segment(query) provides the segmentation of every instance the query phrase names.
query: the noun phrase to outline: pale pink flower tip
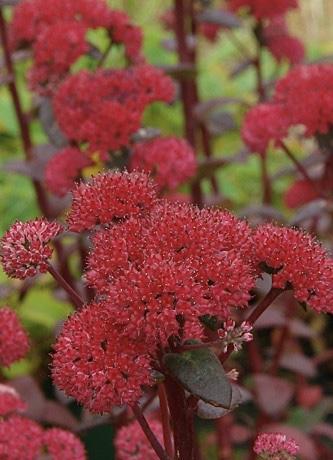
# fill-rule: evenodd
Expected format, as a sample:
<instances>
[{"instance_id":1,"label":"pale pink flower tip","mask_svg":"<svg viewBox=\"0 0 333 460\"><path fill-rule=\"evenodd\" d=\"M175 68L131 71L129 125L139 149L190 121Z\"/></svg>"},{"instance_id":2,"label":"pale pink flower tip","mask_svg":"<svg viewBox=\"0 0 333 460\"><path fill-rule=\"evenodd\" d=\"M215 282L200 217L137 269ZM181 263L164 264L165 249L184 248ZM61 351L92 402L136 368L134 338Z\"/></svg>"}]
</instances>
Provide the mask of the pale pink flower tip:
<instances>
[{"instance_id":1,"label":"pale pink flower tip","mask_svg":"<svg viewBox=\"0 0 333 460\"><path fill-rule=\"evenodd\" d=\"M226 352L229 345L232 345L235 351L240 351L244 342L248 342L253 340L253 336L251 332L253 327L249 322L243 321L238 327L233 319L227 319L224 323L222 328L218 330L218 336L222 341L224 348L224 352Z\"/></svg>"},{"instance_id":2,"label":"pale pink flower tip","mask_svg":"<svg viewBox=\"0 0 333 460\"><path fill-rule=\"evenodd\" d=\"M47 271L48 265L48 261L52 254L53 249L47 244L62 231L62 226L55 222L50 222L43 218L40 218L35 220L26 222L17 222L11 226L0 241L1 259L4 270L9 277L23 279L34 276L39 273L43 273Z\"/></svg>"},{"instance_id":3,"label":"pale pink flower tip","mask_svg":"<svg viewBox=\"0 0 333 460\"><path fill-rule=\"evenodd\" d=\"M254 452L261 456L263 458L269 460L294 460L299 448L297 444L293 439L287 438L287 436L283 434L277 433L260 433L255 442L254 448Z\"/></svg>"}]
</instances>

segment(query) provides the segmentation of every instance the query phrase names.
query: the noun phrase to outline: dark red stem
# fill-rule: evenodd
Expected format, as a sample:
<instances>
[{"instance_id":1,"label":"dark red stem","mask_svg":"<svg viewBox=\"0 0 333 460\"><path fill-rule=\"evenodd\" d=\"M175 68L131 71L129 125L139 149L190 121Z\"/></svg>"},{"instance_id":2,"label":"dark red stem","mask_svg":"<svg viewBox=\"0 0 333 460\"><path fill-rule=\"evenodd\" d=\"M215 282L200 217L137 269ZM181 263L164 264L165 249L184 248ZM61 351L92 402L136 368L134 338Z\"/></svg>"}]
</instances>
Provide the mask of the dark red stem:
<instances>
[{"instance_id":1,"label":"dark red stem","mask_svg":"<svg viewBox=\"0 0 333 460\"><path fill-rule=\"evenodd\" d=\"M173 455L173 451L172 436L170 424L170 417L169 412L166 392L165 387L163 383L158 385L158 392L160 404L160 408L163 431L164 445L167 453L172 459Z\"/></svg>"},{"instance_id":2,"label":"dark red stem","mask_svg":"<svg viewBox=\"0 0 333 460\"><path fill-rule=\"evenodd\" d=\"M287 156L293 163L302 176L307 180L318 193L321 197L325 198L325 197L322 192L318 186L309 175L305 168L297 159L286 144L283 142L281 142L281 146L283 150Z\"/></svg>"},{"instance_id":3,"label":"dark red stem","mask_svg":"<svg viewBox=\"0 0 333 460\"><path fill-rule=\"evenodd\" d=\"M282 289L276 288L271 288L270 290L257 306L254 310L246 320L248 322L253 325L257 320L271 304L283 291Z\"/></svg>"},{"instance_id":4,"label":"dark red stem","mask_svg":"<svg viewBox=\"0 0 333 460\"><path fill-rule=\"evenodd\" d=\"M270 178L268 173L267 164L267 156L265 155L260 155L261 171L261 175L263 194L263 204L271 204L272 202L272 187Z\"/></svg>"},{"instance_id":5,"label":"dark red stem","mask_svg":"<svg viewBox=\"0 0 333 460\"><path fill-rule=\"evenodd\" d=\"M174 438L174 444L175 460L195 460L196 456L195 449L193 411L188 408L184 389L178 383L168 376L165 381L166 390L172 425Z\"/></svg>"},{"instance_id":6,"label":"dark red stem","mask_svg":"<svg viewBox=\"0 0 333 460\"><path fill-rule=\"evenodd\" d=\"M188 3L183 0L174 0L175 16L175 30L177 45L178 59L180 64L191 65L195 72L196 60L196 54L195 50L189 48L187 37L195 31L194 24L194 17L192 17L192 4L193 0L190 0L191 8L187 9ZM197 138L196 134L197 124L195 117L195 108L197 104L197 92L196 83L194 78L181 79L180 85L184 119L185 125L184 129L186 138L197 153ZM196 180L192 186L192 201L197 205L202 206L203 200L200 182Z\"/></svg>"},{"instance_id":7,"label":"dark red stem","mask_svg":"<svg viewBox=\"0 0 333 460\"><path fill-rule=\"evenodd\" d=\"M216 421L215 425L217 433L218 453L218 460L232 460L233 455L232 448L231 432L232 426L232 418L229 414Z\"/></svg>"},{"instance_id":8,"label":"dark red stem","mask_svg":"<svg viewBox=\"0 0 333 460\"><path fill-rule=\"evenodd\" d=\"M69 297L77 309L81 309L84 303L83 299L78 294L62 276L50 263L48 266L48 272L52 275L59 285L61 287L66 291L69 296Z\"/></svg>"},{"instance_id":9,"label":"dark red stem","mask_svg":"<svg viewBox=\"0 0 333 460\"><path fill-rule=\"evenodd\" d=\"M138 405L134 405L136 406L132 406L132 410L135 416L143 431L155 452L160 460L171 460L165 451L152 431L147 421Z\"/></svg>"}]
</instances>

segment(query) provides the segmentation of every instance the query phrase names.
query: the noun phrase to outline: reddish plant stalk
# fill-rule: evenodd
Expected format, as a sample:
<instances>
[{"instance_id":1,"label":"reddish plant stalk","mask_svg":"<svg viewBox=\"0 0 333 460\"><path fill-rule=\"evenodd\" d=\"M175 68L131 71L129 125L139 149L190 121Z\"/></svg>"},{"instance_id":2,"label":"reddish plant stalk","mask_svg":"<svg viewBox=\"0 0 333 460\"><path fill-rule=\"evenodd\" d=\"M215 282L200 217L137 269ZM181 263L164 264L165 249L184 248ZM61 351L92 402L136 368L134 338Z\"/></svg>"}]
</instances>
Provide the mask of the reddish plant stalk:
<instances>
[{"instance_id":1,"label":"reddish plant stalk","mask_svg":"<svg viewBox=\"0 0 333 460\"><path fill-rule=\"evenodd\" d=\"M10 77L7 84L13 103L18 124L20 130L22 143L26 161L29 162L33 160L33 148L28 121L23 111L19 93L17 89L15 72L8 37L7 26L2 9L0 6L0 39L3 51L5 65L7 72ZM43 186L39 180L33 180L32 181L36 196L38 205L43 215L48 218L53 218L51 211L47 196ZM70 273L61 242L56 240L55 245L58 256L61 274L71 284L73 284L72 277Z\"/></svg>"},{"instance_id":2,"label":"reddish plant stalk","mask_svg":"<svg viewBox=\"0 0 333 460\"><path fill-rule=\"evenodd\" d=\"M13 103L21 135L24 153L27 161L31 161L33 158L32 145L29 127L26 117L23 111L16 84L15 72L12 60L8 37L6 21L5 21L1 7L0 8L0 37L3 50L5 64L7 72L10 78L7 84ZM36 180L32 180L35 190L38 204L43 214L47 217L49 216L49 207L46 195L40 182Z\"/></svg>"},{"instance_id":3,"label":"reddish plant stalk","mask_svg":"<svg viewBox=\"0 0 333 460\"><path fill-rule=\"evenodd\" d=\"M249 361L252 373L257 373L261 371L263 366L262 359L256 340L255 335L253 339L253 340L247 343L247 349L249 357Z\"/></svg>"},{"instance_id":4,"label":"reddish plant stalk","mask_svg":"<svg viewBox=\"0 0 333 460\"><path fill-rule=\"evenodd\" d=\"M155 452L160 460L171 460L165 451L152 431L139 406L135 405L136 406L132 406L132 410L135 416L143 431L150 443Z\"/></svg>"},{"instance_id":5,"label":"reddish plant stalk","mask_svg":"<svg viewBox=\"0 0 333 460\"><path fill-rule=\"evenodd\" d=\"M265 155L260 155L261 172L261 176L263 193L263 204L271 204L272 202L272 187L270 178L268 173L267 162L267 156Z\"/></svg>"},{"instance_id":6,"label":"reddish plant stalk","mask_svg":"<svg viewBox=\"0 0 333 460\"><path fill-rule=\"evenodd\" d=\"M56 280L60 287L62 287L69 296L69 297L77 309L81 309L84 303L83 299L78 294L62 276L50 263L48 266L48 271L53 277Z\"/></svg>"},{"instance_id":7,"label":"reddish plant stalk","mask_svg":"<svg viewBox=\"0 0 333 460\"><path fill-rule=\"evenodd\" d=\"M233 422L232 416L226 414L225 416L217 420L215 424L217 434L218 454L218 460L232 460L233 455L231 436L231 430Z\"/></svg>"},{"instance_id":8,"label":"reddish plant stalk","mask_svg":"<svg viewBox=\"0 0 333 460\"><path fill-rule=\"evenodd\" d=\"M188 12L187 8L188 4L185 0L175 0L174 4L175 12L175 30L179 63L192 66L195 73L196 59L195 51L190 51L187 39L189 33L192 33L193 19L190 15L188 18ZM196 152L197 150L197 137L196 133L197 125L195 117L195 107L197 104L197 94L196 83L193 78L181 79L180 85L184 119L185 125L184 129L186 138ZM202 206L203 200L200 181L195 181L192 186L192 201L199 206ZM193 0L190 0L191 4Z\"/></svg>"},{"instance_id":9,"label":"reddish plant stalk","mask_svg":"<svg viewBox=\"0 0 333 460\"><path fill-rule=\"evenodd\" d=\"M161 419L162 423L163 430L164 444L166 451L170 458L173 458L173 454L172 435L170 425L170 417L169 412L166 392L165 387L163 383L158 385L158 391L160 406Z\"/></svg>"},{"instance_id":10,"label":"reddish plant stalk","mask_svg":"<svg viewBox=\"0 0 333 460\"><path fill-rule=\"evenodd\" d=\"M271 288L270 290L257 306L254 310L246 320L248 322L253 325L264 312L271 304L283 291L282 289L276 288Z\"/></svg>"},{"instance_id":11,"label":"reddish plant stalk","mask_svg":"<svg viewBox=\"0 0 333 460\"><path fill-rule=\"evenodd\" d=\"M184 389L178 383L168 376L165 381L165 385L169 407L173 430L174 440L174 453L175 451L174 460L195 460L196 456L195 451L195 445L193 421L193 413L191 409L189 412Z\"/></svg>"},{"instance_id":12,"label":"reddish plant stalk","mask_svg":"<svg viewBox=\"0 0 333 460\"><path fill-rule=\"evenodd\" d=\"M287 156L292 162L301 175L303 176L305 180L307 180L318 193L320 197L325 198L324 193L323 195L322 191L309 175L305 168L297 159L286 144L283 142L281 142L281 147Z\"/></svg>"}]
</instances>

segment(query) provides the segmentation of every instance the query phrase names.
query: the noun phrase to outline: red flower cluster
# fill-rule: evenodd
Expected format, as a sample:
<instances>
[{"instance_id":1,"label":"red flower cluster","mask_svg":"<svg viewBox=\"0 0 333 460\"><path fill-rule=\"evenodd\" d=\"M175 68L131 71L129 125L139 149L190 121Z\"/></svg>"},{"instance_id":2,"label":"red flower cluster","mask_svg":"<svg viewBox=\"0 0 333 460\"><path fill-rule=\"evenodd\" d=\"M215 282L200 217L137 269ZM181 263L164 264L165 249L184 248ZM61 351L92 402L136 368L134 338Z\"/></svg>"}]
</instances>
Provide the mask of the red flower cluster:
<instances>
[{"instance_id":1,"label":"red flower cluster","mask_svg":"<svg viewBox=\"0 0 333 460\"><path fill-rule=\"evenodd\" d=\"M299 64L304 58L305 51L304 46L299 39L290 35L287 29L285 18L283 16L279 17L277 16L271 20L269 24L264 27L263 33L265 44L268 49L276 59L278 61L287 60L292 64Z\"/></svg>"},{"instance_id":2,"label":"red flower cluster","mask_svg":"<svg viewBox=\"0 0 333 460\"><path fill-rule=\"evenodd\" d=\"M114 322L116 318L109 311L109 305L105 303L92 303L79 312L74 314L65 324L55 346L52 375L56 385L85 406L90 410L96 412L109 412L114 405L129 404L135 403L142 394L141 385L149 385L153 383L150 373L151 372L149 353L137 344L120 337Z\"/></svg>"},{"instance_id":3,"label":"red flower cluster","mask_svg":"<svg viewBox=\"0 0 333 460\"><path fill-rule=\"evenodd\" d=\"M18 318L15 312L8 307L0 308L0 366L9 366L14 362L24 357L29 350L29 339Z\"/></svg>"},{"instance_id":4,"label":"red flower cluster","mask_svg":"<svg viewBox=\"0 0 333 460\"><path fill-rule=\"evenodd\" d=\"M135 216L143 214L148 211L156 202L155 186L144 173L118 173L110 174L106 173L99 175L91 180L88 184L82 183L74 188L73 193L73 203L68 218L69 228L73 231L80 231L91 228L99 224L109 224Z\"/></svg>"},{"instance_id":5,"label":"red flower cluster","mask_svg":"<svg viewBox=\"0 0 333 460\"><path fill-rule=\"evenodd\" d=\"M35 460L39 458L42 453L47 452L49 456L50 460L85 460L86 458L84 447L79 439L71 433L63 430L54 428L44 431L42 427L32 420L17 415L13 415L7 419L0 421L0 458L8 460Z\"/></svg>"},{"instance_id":6,"label":"red flower cluster","mask_svg":"<svg viewBox=\"0 0 333 460\"><path fill-rule=\"evenodd\" d=\"M30 81L32 88L41 93L53 91L69 70L71 66L78 58L86 53L89 48L85 37L88 29L102 27L107 29L111 40L116 44L121 43L125 45L125 52L128 58L135 59L140 52L142 41L142 33L139 27L132 25L126 13L115 10L110 10L104 0L48 0L47 6L43 0L23 0L15 9L11 30L11 39L14 47L33 45L34 57L35 61L30 76Z\"/></svg>"},{"instance_id":7,"label":"red flower cluster","mask_svg":"<svg viewBox=\"0 0 333 460\"><path fill-rule=\"evenodd\" d=\"M299 179L294 182L289 188L284 195L284 201L287 206L292 209L299 207L309 202L320 198L319 190L324 189L324 184L320 183L323 181L314 181L314 183L304 179Z\"/></svg>"},{"instance_id":8,"label":"red flower cluster","mask_svg":"<svg viewBox=\"0 0 333 460\"><path fill-rule=\"evenodd\" d=\"M327 64L300 66L290 71L284 78L280 79L276 85L274 100L276 103L280 104L283 109L285 118L289 125L304 125L306 129L306 135L310 137L316 134L325 134L331 129L333 122L333 65Z\"/></svg>"},{"instance_id":9,"label":"red flower cluster","mask_svg":"<svg viewBox=\"0 0 333 460\"><path fill-rule=\"evenodd\" d=\"M33 45L34 59L34 65L30 73L30 84L32 89L43 94L43 87L48 87L49 89L56 88L59 83L64 77L72 64L82 55L88 51L88 45L85 40L86 28L84 24L74 21L60 22L56 23L42 30L38 35Z\"/></svg>"},{"instance_id":10,"label":"red flower cluster","mask_svg":"<svg viewBox=\"0 0 333 460\"><path fill-rule=\"evenodd\" d=\"M52 428L45 431L43 437L43 443L49 455L52 460L85 460L86 456L84 447L80 440L74 435L70 432L60 429L56 428Z\"/></svg>"},{"instance_id":11,"label":"red flower cluster","mask_svg":"<svg viewBox=\"0 0 333 460\"><path fill-rule=\"evenodd\" d=\"M91 160L78 149L68 147L57 152L50 160L47 164L45 171L45 180L47 188L54 194L61 197L65 195L74 187L74 181L79 178L82 169L92 164Z\"/></svg>"},{"instance_id":12,"label":"red flower cluster","mask_svg":"<svg viewBox=\"0 0 333 460\"><path fill-rule=\"evenodd\" d=\"M62 226L55 222L49 222L42 218L30 221L24 223L20 222L15 223L5 234L0 242L1 258L4 270L9 277L24 279L47 271L48 265L48 261L51 256L53 251L48 243L62 231Z\"/></svg>"},{"instance_id":13,"label":"red flower cluster","mask_svg":"<svg viewBox=\"0 0 333 460\"><path fill-rule=\"evenodd\" d=\"M10 415L17 412L24 412L27 408L26 404L20 397L14 388L13 388L8 385L0 384L0 416L2 417Z\"/></svg>"},{"instance_id":14,"label":"red flower cluster","mask_svg":"<svg viewBox=\"0 0 333 460\"><path fill-rule=\"evenodd\" d=\"M232 11L237 11L243 8L247 9L250 13L258 19L265 19L283 15L290 9L297 8L298 4L297 0L276 0L272 1L262 0L230 0L229 6Z\"/></svg>"},{"instance_id":15,"label":"red flower cluster","mask_svg":"<svg viewBox=\"0 0 333 460\"><path fill-rule=\"evenodd\" d=\"M260 154L265 155L270 144L278 146L283 139L288 133L288 126L284 117L284 112L281 106L277 104L270 104L260 104L254 107L247 112L242 129L242 137L244 142L251 152L255 152Z\"/></svg>"},{"instance_id":16,"label":"red flower cluster","mask_svg":"<svg viewBox=\"0 0 333 460\"><path fill-rule=\"evenodd\" d=\"M131 168L134 170L140 170L153 175L155 180L161 189L165 188L174 189L194 175L196 171L196 163L194 151L186 140L173 137L166 137L164 138L159 138L144 142L135 145L131 162Z\"/></svg>"},{"instance_id":17,"label":"red flower cluster","mask_svg":"<svg viewBox=\"0 0 333 460\"><path fill-rule=\"evenodd\" d=\"M64 133L72 140L88 143L90 152L100 151L101 152L118 149L129 144L131 136L139 129L141 120L145 107L151 102L160 100L170 102L174 95L174 86L170 78L154 67L147 65L140 65L128 70L99 71L93 74L83 71L67 79L61 86L55 95L54 102L55 113L60 126Z\"/></svg>"},{"instance_id":18,"label":"red flower cluster","mask_svg":"<svg viewBox=\"0 0 333 460\"><path fill-rule=\"evenodd\" d=\"M311 236L291 228L278 227L268 224L258 228L253 236L254 260L263 271L273 272L272 279L272 287L283 289L292 288L295 298L300 302L307 304L316 311L333 312L333 260L328 257L325 251Z\"/></svg>"},{"instance_id":19,"label":"red flower cluster","mask_svg":"<svg viewBox=\"0 0 333 460\"><path fill-rule=\"evenodd\" d=\"M260 433L257 438L254 445L254 452L261 456L260 458L270 460L295 460L299 449L299 447L296 442L292 439L288 439L286 435L281 434L277 433Z\"/></svg>"},{"instance_id":20,"label":"red flower cluster","mask_svg":"<svg viewBox=\"0 0 333 460\"><path fill-rule=\"evenodd\" d=\"M115 439L115 445L117 457L118 460L127 460L131 459L140 460L156 460L157 457L155 452L152 448L141 428L137 422L132 422L132 423L121 428L117 433ZM149 425L157 439L162 445L163 441L163 432L161 423L157 420L149 420Z\"/></svg>"},{"instance_id":21,"label":"red flower cluster","mask_svg":"<svg viewBox=\"0 0 333 460\"><path fill-rule=\"evenodd\" d=\"M88 261L87 281L97 290L97 300L70 318L64 327L55 347L53 370L54 381L62 389L93 411L108 411L112 405L125 403L132 404L140 397L142 384L152 385L151 371L157 358L157 348L166 345L172 335L180 341L202 336L201 316L211 314L226 318L233 307L245 307L250 299L250 291L254 285L254 272L249 262L251 239L251 231L245 222L240 221L227 212L197 209L186 204L179 204L157 199L146 175L135 173L116 173L97 176L90 184L81 184L74 192L73 206L69 216L70 226L75 230L90 228L99 222L105 228L97 229L92 237L93 246Z\"/></svg>"},{"instance_id":22,"label":"red flower cluster","mask_svg":"<svg viewBox=\"0 0 333 460\"><path fill-rule=\"evenodd\" d=\"M42 447L42 438L43 430L36 422L20 416L14 415L9 418L10 419L0 421L0 458L8 460L35 460L37 459Z\"/></svg>"}]
</instances>

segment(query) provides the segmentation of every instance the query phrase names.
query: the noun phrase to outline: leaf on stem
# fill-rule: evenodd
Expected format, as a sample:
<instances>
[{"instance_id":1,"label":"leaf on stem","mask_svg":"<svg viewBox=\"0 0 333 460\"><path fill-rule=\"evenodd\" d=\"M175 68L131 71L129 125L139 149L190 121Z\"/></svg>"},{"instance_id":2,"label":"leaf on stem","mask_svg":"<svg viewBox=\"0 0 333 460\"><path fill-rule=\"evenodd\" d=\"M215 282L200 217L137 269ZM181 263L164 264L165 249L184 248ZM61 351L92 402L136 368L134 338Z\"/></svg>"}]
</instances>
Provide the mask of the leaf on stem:
<instances>
[{"instance_id":1,"label":"leaf on stem","mask_svg":"<svg viewBox=\"0 0 333 460\"><path fill-rule=\"evenodd\" d=\"M246 402L251 399L251 395L246 389L235 384L231 384L232 392L232 401L231 399L230 409L226 409L221 407L217 407L203 401L204 400L199 400L197 410L197 414L199 418L210 420L221 418L233 410L241 404Z\"/></svg>"},{"instance_id":2,"label":"leaf on stem","mask_svg":"<svg viewBox=\"0 0 333 460\"><path fill-rule=\"evenodd\" d=\"M208 9L200 13L197 17L197 21L201 22L218 25L225 28L230 29L241 27L241 23L238 17L232 13L226 10Z\"/></svg>"},{"instance_id":3,"label":"leaf on stem","mask_svg":"<svg viewBox=\"0 0 333 460\"><path fill-rule=\"evenodd\" d=\"M188 391L193 395L214 406L221 407L229 410L232 402L232 389L231 384L217 356L209 348L203 348L179 353L169 353L164 356L164 363L170 374ZM188 341L187 344L200 343L196 341Z\"/></svg>"}]
</instances>

